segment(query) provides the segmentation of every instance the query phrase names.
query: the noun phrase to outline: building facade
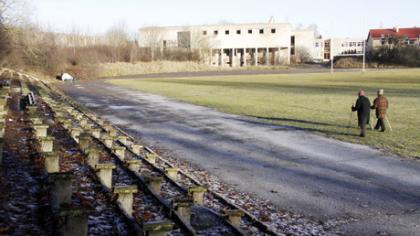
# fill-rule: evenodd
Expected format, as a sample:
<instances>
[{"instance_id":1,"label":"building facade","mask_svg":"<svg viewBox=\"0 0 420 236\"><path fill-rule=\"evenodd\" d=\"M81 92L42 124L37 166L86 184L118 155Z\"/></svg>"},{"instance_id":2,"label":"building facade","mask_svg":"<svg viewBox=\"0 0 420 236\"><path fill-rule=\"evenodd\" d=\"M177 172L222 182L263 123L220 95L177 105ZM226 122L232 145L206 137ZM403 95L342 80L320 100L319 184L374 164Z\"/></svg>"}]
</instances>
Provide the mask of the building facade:
<instances>
[{"instance_id":1,"label":"building facade","mask_svg":"<svg viewBox=\"0 0 420 236\"><path fill-rule=\"evenodd\" d=\"M324 59L326 60L330 60L334 57L341 56L359 56L363 55L364 51L364 48L365 40L361 38L333 38L329 39L324 40Z\"/></svg>"},{"instance_id":2,"label":"building facade","mask_svg":"<svg viewBox=\"0 0 420 236\"><path fill-rule=\"evenodd\" d=\"M139 34L139 46L144 47L152 47L161 49L177 47L178 48L187 48L200 50L202 54L211 65L220 66L231 66L266 65L289 64L291 56L291 42L292 28L290 24L269 22L270 23L248 24L229 24L175 27L151 27L141 28Z\"/></svg>"},{"instance_id":3,"label":"building facade","mask_svg":"<svg viewBox=\"0 0 420 236\"><path fill-rule=\"evenodd\" d=\"M310 60L315 62L319 62L323 61L324 57L324 41L320 35L316 31L312 29L296 29L292 31L291 48L291 56L299 56L299 54L305 54Z\"/></svg>"},{"instance_id":4,"label":"building facade","mask_svg":"<svg viewBox=\"0 0 420 236\"><path fill-rule=\"evenodd\" d=\"M385 46L387 47L391 47L396 44L400 44L410 46L408 45L420 47L420 28L415 27L413 28L403 28L395 27L391 29L371 29L368 36L367 43L367 51L371 51L377 48Z\"/></svg>"},{"instance_id":5,"label":"building facade","mask_svg":"<svg viewBox=\"0 0 420 236\"><path fill-rule=\"evenodd\" d=\"M199 50L202 57L208 63L215 66L248 66L290 64L292 58L297 62L324 62L332 59L337 56L356 56L364 54L365 41L361 38L339 38L323 39L321 35L314 29L293 29L289 23L276 23L272 20L267 23L245 24L229 24L194 26L168 27L144 27L139 30L139 46L142 47L164 50L168 48L175 48L194 49Z\"/></svg>"}]
</instances>

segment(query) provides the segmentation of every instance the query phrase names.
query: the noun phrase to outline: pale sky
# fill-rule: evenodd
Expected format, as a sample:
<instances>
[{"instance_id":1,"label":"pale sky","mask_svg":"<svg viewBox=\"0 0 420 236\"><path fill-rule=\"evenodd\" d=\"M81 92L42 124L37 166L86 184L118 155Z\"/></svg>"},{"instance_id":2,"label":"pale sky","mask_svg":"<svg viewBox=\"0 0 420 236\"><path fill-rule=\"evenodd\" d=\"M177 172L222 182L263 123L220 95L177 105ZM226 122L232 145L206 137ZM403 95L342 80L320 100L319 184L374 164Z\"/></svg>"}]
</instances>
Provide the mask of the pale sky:
<instances>
[{"instance_id":1,"label":"pale sky","mask_svg":"<svg viewBox=\"0 0 420 236\"><path fill-rule=\"evenodd\" d=\"M252 23L267 22L271 16L275 16L276 22L288 22L294 25L300 25L307 26L315 23L323 37L366 37L368 28L389 27L397 26L404 27L420 26L420 0L325 0L240 0L236 1L228 0L30 0L31 18L36 22L55 31L68 32L75 27L82 31L88 31L92 33L102 33L118 22L124 22L132 33L142 26L158 26L212 24L223 22L240 23Z\"/></svg>"}]
</instances>

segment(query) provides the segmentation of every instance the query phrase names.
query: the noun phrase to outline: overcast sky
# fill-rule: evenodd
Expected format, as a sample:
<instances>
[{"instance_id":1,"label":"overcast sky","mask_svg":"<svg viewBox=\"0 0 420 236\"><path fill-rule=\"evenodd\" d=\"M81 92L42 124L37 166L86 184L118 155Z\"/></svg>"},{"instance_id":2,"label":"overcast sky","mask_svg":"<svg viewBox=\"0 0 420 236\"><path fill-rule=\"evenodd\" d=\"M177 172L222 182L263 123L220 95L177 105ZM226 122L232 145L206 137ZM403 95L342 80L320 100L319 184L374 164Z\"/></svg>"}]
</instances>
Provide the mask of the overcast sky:
<instances>
[{"instance_id":1,"label":"overcast sky","mask_svg":"<svg viewBox=\"0 0 420 236\"><path fill-rule=\"evenodd\" d=\"M69 32L74 26L83 31L88 31L92 33L103 33L110 27L118 22L124 22L133 33L141 26L214 24L222 22L241 23L248 23L267 22L271 16L274 16L277 22L288 22L296 26L301 25L307 26L313 24L318 25L320 33L326 37L366 37L368 28L389 27L397 26L405 27L420 26L420 0L401 0L395 1L385 0L259 0L114 0L32 0L30 9L32 19L43 26L61 32Z\"/></svg>"}]
</instances>

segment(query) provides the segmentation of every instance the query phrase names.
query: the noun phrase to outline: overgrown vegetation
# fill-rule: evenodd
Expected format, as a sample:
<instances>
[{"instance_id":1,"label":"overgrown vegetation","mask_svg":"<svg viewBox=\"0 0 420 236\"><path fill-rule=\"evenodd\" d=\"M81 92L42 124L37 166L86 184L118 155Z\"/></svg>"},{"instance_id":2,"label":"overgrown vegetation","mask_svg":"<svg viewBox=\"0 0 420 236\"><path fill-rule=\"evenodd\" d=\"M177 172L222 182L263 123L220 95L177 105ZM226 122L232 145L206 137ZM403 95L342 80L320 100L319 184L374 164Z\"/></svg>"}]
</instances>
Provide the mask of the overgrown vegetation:
<instances>
[{"instance_id":1,"label":"overgrown vegetation","mask_svg":"<svg viewBox=\"0 0 420 236\"><path fill-rule=\"evenodd\" d=\"M137 80L110 80L113 84L143 91L162 95L199 105L213 107L225 112L261 118L266 121L274 124L298 127L339 139L352 142L366 144L406 156L420 158L420 112L419 108L420 100L420 69L402 70L370 72L364 74L358 73L315 74L263 75L184 78ZM394 130L384 133L369 131L367 139L359 139L358 134L356 115L352 116L351 128L348 128L350 113L350 108L357 98L357 93L360 88L365 88L371 100L376 96L376 91L381 88L385 89L385 94L390 102L390 109L388 115Z\"/></svg>"},{"instance_id":2,"label":"overgrown vegetation","mask_svg":"<svg viewBox=\"0 0 420 236\"><path fill-rule=\"evenodd\" d=\"M372 52L369 56L370 61L376 62L380 65L399 65L411 67L420 67L420 47L409 45L405 46L400 46L390 47L384 46L377 49Z\"/></svg>"},{"instance_id":3,"label":"overgrown vegetation","mask_svg":"<svg viewBox=\"0 0 420 236\"><path fill-rule=\"evenodd\" d=\"M9 67L37 72L51 76L55 76L64 71L69 72L79 78L88 78L95 77L98 73L98 64L122 62L133 63L141 61L146 62L154 60L199 61L200 57L197 51L186 49L163 50L159 48L142 48L138 46L136 41L130 36L126 27L123 23L119 23L110 28L104 35L96 36L92 36L80 33L76 29L67 34L49 32L33 24L28 20L24 19L18 19L18 16L7 17L10 11L15 11L18 0L0 0L0 66Z\"/></svg>"}]
</instances>

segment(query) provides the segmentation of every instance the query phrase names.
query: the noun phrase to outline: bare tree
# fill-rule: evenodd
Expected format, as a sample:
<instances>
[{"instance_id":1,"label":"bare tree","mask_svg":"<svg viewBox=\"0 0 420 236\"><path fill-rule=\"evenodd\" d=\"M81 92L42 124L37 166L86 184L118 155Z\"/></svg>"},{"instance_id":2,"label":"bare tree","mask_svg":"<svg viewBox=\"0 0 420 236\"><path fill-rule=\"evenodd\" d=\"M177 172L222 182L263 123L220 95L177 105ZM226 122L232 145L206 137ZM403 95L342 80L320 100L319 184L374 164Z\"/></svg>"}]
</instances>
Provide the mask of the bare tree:
<instances>
[{"instance_id":1,"label":"bare tree","mask_svg":"<svg viewBox=\"0 0 420 236\"><path fill-rule=\"evenodd\" d=\"M214 36L204 35L203 34L201 30L196 30L191 32L191 48L198 50L200 58L201 61L209 59L211 55L211 49L215 47L215 42L212 37Z\"/></svg>"},{"instance_id":2,"label":"bare tree","mask_svg":"<svg viewBox=\"0 0 420 236\"><path fill-rule=\"evenodd\" d=\"M126 24L123 22L118 22L107 31L105 35L106 40L109 45L113 47L113 61L115 62L122 59L124 50L126 50L130 43L129 35Z\"/></svg>"},{"instance_id":3,"label":"bare tree","mask_svg":"<svg viewBox=\"0 0 420 236\"><path fill-rule=\"evenodd\" d=\"M151 61L155 61L155 50L158 49L162 48L164 46L162 40L162 29L159 27L146 27L148 28L143 28L140 32L139 42L139 46L142 47L148 48L150 51L150 57Z\"/></svg>"},{"instance_id":4,"label":"bare tree","mask_svg":"<svg viewBox=\"0 0 420 236\"><path fill-rule=\"evenodd\" d=\"M297 47L295 50L295 58L294 58L296 63L305 63L312 62L313 60L313 59L308 48L304 47Z\"/></svg>"}]
</instances>

